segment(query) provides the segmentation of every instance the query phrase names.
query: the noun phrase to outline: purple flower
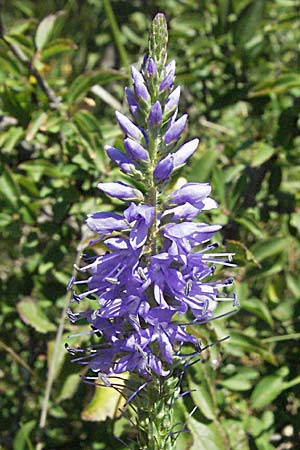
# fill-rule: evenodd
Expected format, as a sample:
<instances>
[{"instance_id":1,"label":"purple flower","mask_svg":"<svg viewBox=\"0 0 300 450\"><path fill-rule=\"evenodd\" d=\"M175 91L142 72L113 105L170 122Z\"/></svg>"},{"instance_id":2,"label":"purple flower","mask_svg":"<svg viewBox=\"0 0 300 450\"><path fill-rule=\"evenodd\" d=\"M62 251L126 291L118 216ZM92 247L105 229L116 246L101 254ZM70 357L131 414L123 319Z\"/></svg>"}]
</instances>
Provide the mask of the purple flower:
<instances>
[{"instance_id":1,"label":"purple flower","mask_svg":"<svg viewBox=\"0 0 300 450\"><path fill-rule=\"evenodd\" d=\"M198 138L188 142L179 148L177 152L173 153L169 153L166 157L159 161L154 170L154 179L159 183L164 181L168 179L173 171L174 170L184 165L188 158L194 153L197 148L199 142Z\"/></svg>"},{"instance_id":2,"label":"purple flower","mask_svg":"<svg viewBox=\"0 0 300 450\"><path fill-rule=\"evenodd\" d=\"M232 279L217 281L212 276L217 265L232 267L231 253L215 253L216 245L209 242L222 227L193 220L203 211L217 207L217 203L210 197L211 187L208 183L189 182L169 194L165 187L173 171L183 166L198 148L199 140L194 138L182 145L178 144L187 123L187 113L177 119L180 86L173 90L175 75L175 60L165 65L165 53L161 50L143 58L142 72L132 67L134 94L129 88L125 89L130 111L134 118L134 123L125 115L117 111L116 116L119 126L126 136L124 140L124 152L112 146L105 146L108 156L122 171L131 176L139 174L137 188L122 181L110 181L98 184L98 188L111 197L128 202L122 215L111 212L98 212L88 215L86 224L97 236L91 245L101 242L94 256L83 255L83 265L75 268L87 277L78 279L72 278L68 286L73 292L73 301L79 303L85 298L95 299L95 310L69 314L71 321L86 319L91 327L91 332L99 337L99 343L89 349L68 349L71 353L79 355L73 360L89 366L100 378L104 375L108 377L127 372L135 373L149 381L156 377L168 377L173 373L180 357L184 364L191 359L181 350L184 343L194 346L196 358L199 351L196 337L189 333L187 326L208 322L213 316L218 301L227 301L237 305L236 298L226 293L226 288L232 284Z\"/></svg>"},{"instance_id":3,"label":"purple flower","mask_svg":"<svg viewBox=\"0 0 300 450\"><path fill-rule=\"evenodd\" d=\"M177 108L180 96L180 86L178 86L169 96L165 104L165 112L170 112Z\"/></svg>"},{"instance_id":4,"label":"purple flower","mask_svg":"<svg viewBox=\"0 0 300 450\"><path fill-rule=\"evenodd\" d=\"M138 103L137 103L131 90L127 87L126 86L125 91L126 96L130 111L133 116L136 116L138 112Z\"/></svg>"},{"instance_id":5,"label":"purple flower","mask_svg":"<svg viewBox=\"0 0 300 450\"><path fill-rule=\"evenodd\" d=\"M187 183L179 189L175 191L171 194L171 202L175 204L182 204L188 202L192 204L201 211L204 210L208 210L219 207L216 201L207 196L211 193L211 186L207 183Z\"/></svg>"},{"instance_id":6,"label":"purple flower","mask_svg":"<svg viewBox=\"0 0 300 450\"><path fill-rule=\"evenodd\" d=\"M183 204L169 209L166 209L162 214L161 218L167 217L169 216L171 221L175 221L181 219L190 220L198 216L200 210L191 204L187 202Z\"/></svg>"},{"instance_id":7,"label":"purple flower","mask_svg":"<svg viewBox=\"0 0 300 450\"><path fill-rule=\"evenodd\" d=\"M139 99L143 99L143 100L147 101L151 98L150 97L149 93L145 85L145 82L143 77L139 71L133 66L132 65L131 71L134 87L135 96Z\"/></svg>"},{"instance_id":8,"label":"purple flower","mask_svg":"<svg viewBox=\"0 0 300 450\"><path fill-rule=\"evenodd\" d=\"M167 237L180 239L184 238L188 238L192 241L201 243L205 242L210 239L215 232L219 231L222 227L219 225L209 225L201 223L193 222L183 222L171 225L167 225L165 230L165 234Z\"/></svg>"},{"instance_id":9,"label":"purple flower","mask_svg":"<svg viewBox=\"0 0 300 450\"><path fill-rule=\"evenodd\" d=\"M187 119L187 114L184 114L183 116L172 124L165 134L164 139L165 144L169 144L173 143L177 141L181 135L186 125Z\"/></svg>"},{"instance_id":10,"label":"purple flower","mask_svg":"<svg viewBox=\"0 0 300 450\"><path fill-rule=\"evenodd\" d=\"M157 70L156 66L152 58L150 57L148 62L147 73L149 77L153 77L156 74Z\"/></svg>"},{"instance_id":11,"label":"purple flower","mask_svg":"<svg viewBox=\"0 0 300 450\"><path fill-rule=\"evenodd\" d=\"M167 180L171 174L174 168L174 155L170 154L168 154L165 158L160 161L156 166L153 173L154 174L154 178L157 182L161 182Z\"/></svg>"},{"instance_id":12,"label":"purple flower","mask_svg":"<svg viewBox=\"0 0 300 450\"><path fill-rule=\"evenodd\" d=\"M136 166L134 164L128 156L119 150L113 147L107 145L104 147L107 153L111 160L117 164L123 172L127 173L131 173L132 169Z\"/></svg>"},{"instance_id":13,"label":"purple flower","mask_svg":"<svg viewBox=\"0 0 300 450\"><path fill-rule=\"evenodd\" d=\"M126 138L124 141L124 146L128 154L134 159L138 161L140 160L145 161L149 160L149 156L147 151L144 147L134 140L130 139L131 138Z\"/></svg>"},{"instance_id":14,"label":"purple flower","mask_svg":"<svg viewBox=\"0 0 300 450\"><path fill-rule=\"evenodd\" d=\"M117 373L122 373L127 371L132 372L136 369L138 373L144 376L148 376L151 372L151 370L161 376L167 376L170 372L164 370L161 362L158 357L153 354L150 349L151 339L150 329L145 329L129 337L121 348L122 351L126 353L117 363L114 370Z\"/></svg>"},{"instance_id":15,"label":"purple flower","mask_svg":"<svg viewBox=\"0 0 300 450\"><path fill-rule=\"evenodd\" d=\"M197 148L199 143L199 139L194 139L190 141L181 146L173 155L174 157L174 167L176 168L182 166L193 154L196 150Z\"/></svg>"},{"instance_id":16,"label":"purple flower","mask_svg":"<svg viewBox=\"0 0 300 450\"><path fill-rule=\"evenodd\" d=\"M149 114L147 122L150 129L152 128L156 128L161 124L162 120L162 109L159 101L156 101L151 108Z\"/></svg>"},{"instance_id":17,"label":"purple flower","mask_svg":"<svg viewBox=\"0 0 300 450\"><path fill-rule=\"evenodd\" d=\"M116 117L120 127L125 134L133 139L137 141L141 141L143 137L143 134L141 130L135 125L131 122L131 120L121 113L117 111L116 112Z\"/></svg>"},{"instance_id":18,"label":"purple flower","mask_svg":"<svg viewBox=\"0 0 300 450\"><path fill-rule=\"evenodd\" d=\"M91 230L97 233L105 235L113 232L114 231L118 231L127 229L128 225L122 216L120 216L114 213L108 212L99 212L95 213L89 214L86 220L86 223Z\"/></svg>"},{"instance_id":19,"label":"purple flower","mask_svg":"<svg viewBox=\"0 0 300 450\"><path fill-rule=\"evenodd\" d=\"M198 203L202 201L207 197L208 197L211 191L211 186L207 183L196 183L190 182L192 183L185 183L182 187L175 191L171 195L171 201L176 204L180 204L188 202L192 204Z\"/></svg>"},{"instance_id":20,"label":"purple flower","mask_svg":"<svg viewBox=\"0 0 300 450\"><path fill-rule=\"evenodd\" d=\"M129 223L135 222L130 232L130 236L129 237L132 248L136 249L142 246L146 242L148 231L153 221L154 216L155 212L155 208L147 205L138 205L138 206L133 203L124 211L124 216Z\"/></svg>"},{"instance_id":21,"label":"purple flower","mask_svg":"<svg viewBox=\"0 0 300 450\"><path fill-rule=\"evenodd\" d=\"M132 200L134 199L143 200L143 194L138 190L122 182L108 182L106 183L100 183L96 186L109 196L123 200Z\"/></svg>"},{"instance_id":22,"label":"purple flower","mask_svg":"<svg viewBox=\"0 0 300 450\"><path fill-rule=\"evenodd\" d=\"M166 74L159 86L159 91L161 92L170 89L173 85L175 76L175 72L176 64L175 60L172 60L166 67Z\"/></svg>"},{"instance_id":23,"label":"purple flower","mask_svg":"<svg viewBox=\"0 0 300 450\"><path fill-rule=\"evenodd\" d=\"M146 53L143 57L143 60L141 66L141 70L144 71L145 71L148 58L148 56Z\"/></svg>"}]
</instances>

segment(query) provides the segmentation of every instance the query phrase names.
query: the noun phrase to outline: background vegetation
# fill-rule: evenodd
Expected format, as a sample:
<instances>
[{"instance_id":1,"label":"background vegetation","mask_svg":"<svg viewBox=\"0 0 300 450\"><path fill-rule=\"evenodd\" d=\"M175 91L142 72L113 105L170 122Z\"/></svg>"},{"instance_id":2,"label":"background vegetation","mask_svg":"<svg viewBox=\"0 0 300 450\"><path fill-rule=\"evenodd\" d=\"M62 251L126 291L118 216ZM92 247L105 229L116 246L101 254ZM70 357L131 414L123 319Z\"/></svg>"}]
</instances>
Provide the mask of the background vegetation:
<instances>
[{"instance_id":1,"label":"background vegetation","mask_svg":"<svg viewBox=\"0 0 300 450\"><path fill-rule=\"evenodd\" d=\"M88 239L82 224L86 214L96 210L119 209L118 203L111 204L95 189L98 181L119 178L119 172L107 161L102 144L120 142L121 134L114 120L114 108L124 109L123 91L128 82L128 65L140 60L146 47L149 23L155 12L164 11L168 18L170 34L169 57L177 60L177 82L183 86L181 110L190 113L189 137L201 136L201 143L192 163L178 175L192 181L210 181L220 208L204 219L225 225L222 237L226 247L236 253L236 288L242 307L237 314L193 331L207 343L230 334L231 339L205 353L203 362L192 369L183 382L195 391L178 406L178 421L185 422L190 433L181 434L177 449L210 450L262 450L298 448L300 442L299 309L300 285L299 271L300 113L300 9L298 0L163 0L159 1L91 0L8 0L1 3L0 78L0 219L1 241L0 277L1 283L0 448L19 450L37 448L56 449L126 449L112 434L128 443L134 435L124 419L114 419L119 402L109 390L101 391L80 382L78 367L70 364L64 348L68 335L78 331L62 320L66 306L65 286L72 272L72 266ZM57 329L59 333L54 369L49 372ZM194 403L199 409L187 420ZM53 379L49 402L47 396Z\"/></svg>"}]
</instances>

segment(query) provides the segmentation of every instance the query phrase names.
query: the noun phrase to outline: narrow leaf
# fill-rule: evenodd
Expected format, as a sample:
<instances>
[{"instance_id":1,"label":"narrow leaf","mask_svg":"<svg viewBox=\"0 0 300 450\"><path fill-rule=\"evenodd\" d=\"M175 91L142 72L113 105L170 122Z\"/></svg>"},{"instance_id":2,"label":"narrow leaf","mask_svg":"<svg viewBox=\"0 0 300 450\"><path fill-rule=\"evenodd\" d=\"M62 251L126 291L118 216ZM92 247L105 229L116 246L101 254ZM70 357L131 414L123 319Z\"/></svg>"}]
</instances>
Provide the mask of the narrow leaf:
<instances>
[{"instance_id":1,"label":"narrow leaf","mask_svg":"<svg viewBox=\"0 0 300 450\"><path fill-rule=\"evenodd\" d=\"M109 70L99 69L99 70L91 72L86 73L77 77L73 82L70 87L68 91L67 97L67 101L70 103L78 102L94 85L98 84L102 85L116 80L126 78L126 76L120 72L113 70Z\"/></svg>"},{"instance_id":2,"label":"narrow leaf","mask_svg":"<svg viewBox=\"0 0 300 450\"><path fill-rule=\"evenodd\" d=\"M59 11L59 12L55 14L51 14L47 16L42 20L38 26L35 37L35 40L36 48L41 51L50 39L52 35L56 20L62 15L65 14L63 11Z\"/></svg>"},{"instance_id":3,"label":"narrow leaf","mask_svg":"<svg viewBox=\"0 0 300 450\"><path fill-rule=\"evenodd\" d=\"M32 298L28 297L24 297L17 305L17 309L20 316L23 321L34 328L39 332L44 334L48 332L56 330L56 326L50 322L48 318L39 306L37 302L35 302Z\"/></svg>"},{"instance_id":4,"label":"narrow leaf","mask_svg":"<svg viewBox=\"0 0 300 450\"><path fill-rule=\"evenodd\" d=\"M26 449L33 450L33 446L31 442L29 437L36 424L36 420L32 420L28 422L27 422L22 425L17 433L13 442L13 450L24 450Z\"/></svg>"},{"instance_id":5,"label":"narrow leaf","mask_svg":"<svg viewBox=\"0 0 300 450\"><path fill-rule=\"evenodd\" d=\"M263 17L265 6L265 0L251 0L241 12L238 18L233 30L234 40L237 46L242 47L254 36L258 29L260 25L261 21Z\"/></svg>"},{"instance_id":6,"label":"narrow leaf","mask_svg":"<svg viewBox=\"0 0 300 450\"><path fill-rule=\"evenodd\" d=\"M28 126L26 133L25 139L29 142L33 140L36 134L39 130L41 126L43 126L46 122L48 117L46 113L44 112L40 112L42 113L37 114L34 119L32 119Z\"/></svg>"}]
</instances>

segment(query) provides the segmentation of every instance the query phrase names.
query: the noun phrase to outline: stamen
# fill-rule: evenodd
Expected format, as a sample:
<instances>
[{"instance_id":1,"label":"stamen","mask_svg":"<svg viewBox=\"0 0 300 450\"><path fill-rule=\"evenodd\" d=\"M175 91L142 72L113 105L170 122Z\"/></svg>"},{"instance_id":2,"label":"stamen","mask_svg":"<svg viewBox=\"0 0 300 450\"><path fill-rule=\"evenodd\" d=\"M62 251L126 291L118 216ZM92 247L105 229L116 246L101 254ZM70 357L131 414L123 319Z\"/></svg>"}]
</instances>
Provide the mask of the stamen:
<instances>
[{"instance_id":1,"label":"stamen","mask_svg":"<svg viewBox=\"0 0 300 450\"><path fill-rule=\"evenodd\" d=\"M116 278L110 277L106 277L105 280L106 281L114 285L119 284L119 280Z\"/></svg>"},{"instance_id":2,"label":"stamen","mask_svg":"<svg viewBox=\"0 0 300 450\"><path fill-rule=\"evenodd\" d=\"M192 280L188 280L185 287L184 292L185 295L188 296L192 288L193 282Z\"/></svg>"}]
</instances>

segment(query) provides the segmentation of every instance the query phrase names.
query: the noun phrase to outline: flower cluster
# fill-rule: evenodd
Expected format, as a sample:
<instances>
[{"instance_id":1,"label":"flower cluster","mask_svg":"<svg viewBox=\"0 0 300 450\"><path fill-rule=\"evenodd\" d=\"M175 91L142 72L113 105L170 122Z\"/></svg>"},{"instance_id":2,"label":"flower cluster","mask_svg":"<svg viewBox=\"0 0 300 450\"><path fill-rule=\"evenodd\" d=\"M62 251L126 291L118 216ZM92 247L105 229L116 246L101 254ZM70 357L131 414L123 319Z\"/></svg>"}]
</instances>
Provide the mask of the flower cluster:
<instances>
[{"instance_id":1,"label":"flower cluster","mask_svg":"<svg viewBox=\"0 0 300 450\"><path fill-rule=\"evenodd\" d=\"M90 324L93 332L101 336L98 346L88 350L70 350L79 354L76 360L102 375L107 377L126 372L135 372L146 378L154 374L165 377L170 374L174 360L180 359L183 343L199 348L198 340L187 331L189 325L204 323L212 317L217 301L237 302L234 297L228 297L224 291L233 280L213 281L213 275L217 264L232 266L231 254L215 253L216 244L208 244L212 237L222 227L193 220L201 213L217 207L216 202L210 197L211 187L206 183L186 183L171 193L166 186L173 173L184 165L197 149L199 141L194 139L184 143L183 136L187 121L187 114L178 117L178 105L181 87L174 87L175 61L167 63L163 45L144 58L140 72L132 66L133 90L126 88L126 95L132 119L116 111L116 119L125 136L123 149L110 146L105 147L109 157L132 182L128 184L123 182L99 183L98 188L108 196L127 202L127 206L122 215L111 212L97 212L89 215L86 224L98 236L92 243L101 242L107 250L105 254L92 256L83 255L84 265L77 270L90 276L84 280L72 280L69 287L86 283L87 287L83 293L73 293L73 299L78 302L85 297L96 298L98 303L97 309L79 313L68 312L72 322L85 317Z\"/></svg>"}]
</instances>

